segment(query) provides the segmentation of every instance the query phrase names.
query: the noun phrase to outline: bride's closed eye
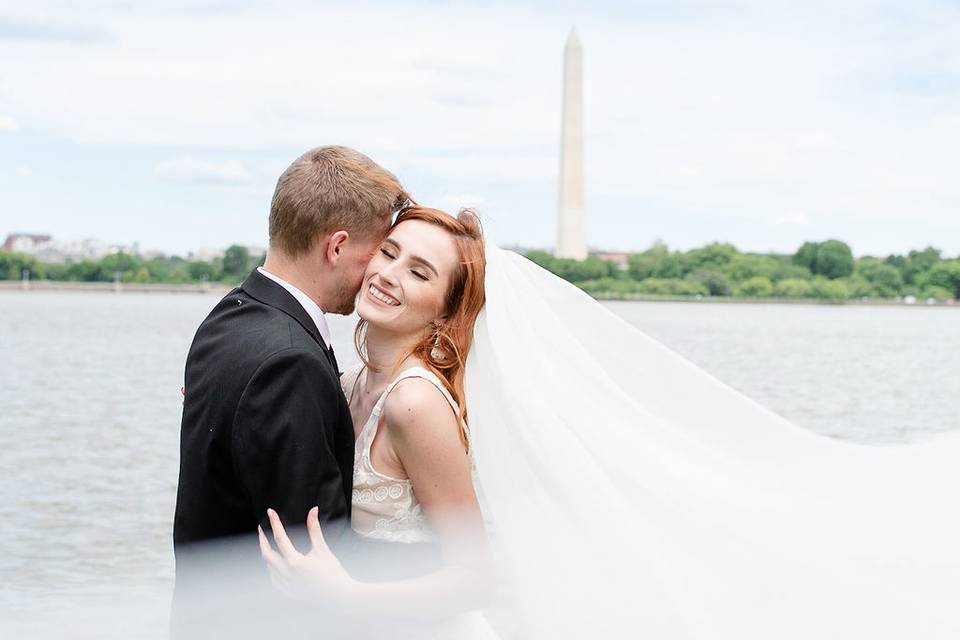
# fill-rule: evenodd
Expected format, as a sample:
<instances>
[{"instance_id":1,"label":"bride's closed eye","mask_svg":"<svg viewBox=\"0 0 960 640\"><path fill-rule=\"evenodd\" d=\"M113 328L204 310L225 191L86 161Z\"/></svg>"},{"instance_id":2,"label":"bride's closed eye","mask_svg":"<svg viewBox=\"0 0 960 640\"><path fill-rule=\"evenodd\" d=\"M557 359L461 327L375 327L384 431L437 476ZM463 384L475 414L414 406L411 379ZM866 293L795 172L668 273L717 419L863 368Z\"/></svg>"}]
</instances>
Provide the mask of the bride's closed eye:
<instances>
[{"instance_id":1,"label":"bride's closed eye","mask_svg":"<svg viewBox=\"0 0 960 640\"><path fill-rule=\"evenodd\" d=\"M380 248L380 253L386 257L391 260L395 260L397 257L392 251L389 247L384 246ZM429 276L423 272L415 269L411 269L411 273L417 278L422 281L429 281Z\"/></svg>"}]
</instances>

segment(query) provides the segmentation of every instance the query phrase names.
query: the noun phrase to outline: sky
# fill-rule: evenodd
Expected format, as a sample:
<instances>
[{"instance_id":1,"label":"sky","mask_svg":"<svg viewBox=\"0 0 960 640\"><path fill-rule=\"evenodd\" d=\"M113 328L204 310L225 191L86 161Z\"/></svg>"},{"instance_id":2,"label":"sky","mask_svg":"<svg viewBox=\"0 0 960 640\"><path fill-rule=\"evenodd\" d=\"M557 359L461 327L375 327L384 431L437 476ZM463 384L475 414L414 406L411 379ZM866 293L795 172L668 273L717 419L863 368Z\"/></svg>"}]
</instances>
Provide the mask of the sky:
<instances>
[{"instance_id":1,"label":"sky","mask_svg":"<svg viewBox=\"0 0 960 640\"><path fill-rule=\"evenodd\" d=\"M584 48L587 241L593 249L637 251L659 240L679 250L725 240L743 250L792 252L805 240L843 239L857 255L899 253L932 245L953 256L960 250L960 1L652 2L262 2L210 0L196 2L0 0L0 236L10 232L47 232L62 240L93 238L176 253L236 243L265 246L270 197L280 172L300 153L319 144L343 144L357 148L397 174L419 202L452 211L463 205L478 208L488 235L499 244L551 248L555 242L563 45L574 25Z\"/></svg>"}]
</instances>

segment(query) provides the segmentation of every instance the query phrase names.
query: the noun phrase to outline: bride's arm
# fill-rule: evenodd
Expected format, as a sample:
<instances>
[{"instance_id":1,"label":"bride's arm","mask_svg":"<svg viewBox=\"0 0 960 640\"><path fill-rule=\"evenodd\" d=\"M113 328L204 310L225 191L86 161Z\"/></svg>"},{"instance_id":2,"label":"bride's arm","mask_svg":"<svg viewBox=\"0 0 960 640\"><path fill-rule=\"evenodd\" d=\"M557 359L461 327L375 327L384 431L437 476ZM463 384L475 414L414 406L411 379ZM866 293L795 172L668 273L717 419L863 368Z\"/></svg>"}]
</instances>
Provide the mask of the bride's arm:
<instances>
[{"instance_id":1,"label":"bride's arm","mask_svg":"<svg viewBox=\"0 0 960 640\"><path fill-rule=\"evenodd\" d=\"M324 601L337 600L344 608L370 610L396 615L429 616L482 607L492 593L493 563L472 479L471 465L460 439L458 420L447 401L431 383L414 377L399 384L388 397L384 410L384 427L390 450L402 465L413 485L414 491L438 540L443 562L442 568L423 576L390 582L364 583L351 579L323 542L319 524L311 511L307 524L314 547L308 555L300 554L290 545L277 516L270 516L280 554L273 551L262 535L261 546L276 581L301 596L307 593Z\"/></svg>"}]
</instances>

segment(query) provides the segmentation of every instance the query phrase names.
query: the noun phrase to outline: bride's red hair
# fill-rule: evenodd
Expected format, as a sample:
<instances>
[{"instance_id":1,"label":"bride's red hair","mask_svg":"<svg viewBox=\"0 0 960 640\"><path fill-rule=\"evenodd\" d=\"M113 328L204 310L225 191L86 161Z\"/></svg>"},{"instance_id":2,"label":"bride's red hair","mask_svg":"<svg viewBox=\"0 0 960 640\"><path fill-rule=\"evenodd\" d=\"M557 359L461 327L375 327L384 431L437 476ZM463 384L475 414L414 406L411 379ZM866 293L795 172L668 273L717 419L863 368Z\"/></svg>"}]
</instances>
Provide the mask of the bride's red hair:
<instances>
[{"instance_id":1,"label":"bride's red hair","mask_svg":"<svg viewBox=\"0 0 960 640\"><path fill-rule=\"evenodd\" d=\"M392 227L409 220L419 220L444 229L453 237L459 255L459 263L451 278L444 304L443 320L431 323L424 337L409 353L418 359L439 378L459 406L462 424L467 422L467 410L464 389L464 377L466 358L473 339L474 323L484 304L485 251L481 225L475 213L469 209L461 209L456 217L437 209L418 206L412 206L400 212ZM367 321L360 319L355 331L355 345L362 361L369 367L365 346ZM468 440L461 424L461 441L468 448Z\"/></svg>"}]
</instances>

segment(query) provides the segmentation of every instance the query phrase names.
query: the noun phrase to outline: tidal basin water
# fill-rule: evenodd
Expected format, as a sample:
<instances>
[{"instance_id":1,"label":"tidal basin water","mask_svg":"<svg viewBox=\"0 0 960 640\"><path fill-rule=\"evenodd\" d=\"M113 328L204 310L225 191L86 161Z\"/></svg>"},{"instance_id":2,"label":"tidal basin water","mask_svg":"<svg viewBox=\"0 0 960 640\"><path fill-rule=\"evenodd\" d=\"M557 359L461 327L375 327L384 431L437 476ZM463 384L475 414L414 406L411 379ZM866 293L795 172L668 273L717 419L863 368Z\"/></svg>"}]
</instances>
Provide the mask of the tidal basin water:
<instances>
[{"instance_id":1,"label":"tidal basin water","mask_svg":"<svg viewBox=\"0 0 960 640\"><path fill-rule=\"evenodd\" d=\"M173 570L171 526L176 486L183 363L195 328L217 300L209 295L18 292L0 292L0 521L4 526L0 556L0 634L85 637L78 619L101 616L105 607L126 613L107 620L88 620L125 637L164 638ZM803 427L835 438L878 443L918 440L960 427L960 310L947 308L665 303L607 303L608 308L725 381ZM342 367L352 363L352 319L330 318Z\"/></svg>"}]
</instances>

